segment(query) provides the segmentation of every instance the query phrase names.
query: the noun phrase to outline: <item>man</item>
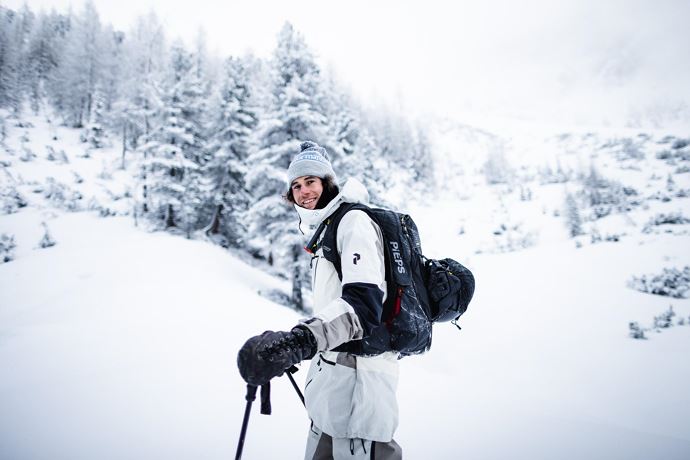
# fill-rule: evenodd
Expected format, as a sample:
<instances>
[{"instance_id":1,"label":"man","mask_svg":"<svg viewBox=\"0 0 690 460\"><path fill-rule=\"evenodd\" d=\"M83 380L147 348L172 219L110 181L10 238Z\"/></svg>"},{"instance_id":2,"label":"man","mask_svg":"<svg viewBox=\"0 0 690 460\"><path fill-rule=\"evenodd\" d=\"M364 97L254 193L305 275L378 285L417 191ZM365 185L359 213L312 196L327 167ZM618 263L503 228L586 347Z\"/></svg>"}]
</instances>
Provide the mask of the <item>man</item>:
<instances>
[{"instance_id":1,"label":"man","mask_svg":"<svg viewBox=\"0 0 690 460\"><path fill-rule=\"evenodd\" d=\"M265 332L248 340L239 352L238 363L241 375L249 384L262 385L302 360L312 359L304 390L306 408L312 421L305 456L306 460L339 459L401 459L401 448L393 439L398 420L398 408L395 394L398 377L398 352L388 351L374 355L368 350L358 345L358 341L372 333L381 322L386 291L385 265L382 233L377 224L363 211L353 210L344 215L338 227L336 248L341 258L341 278L331 262L323 257L324 247L317 248L312 263L312 282L315 316L302 321L288 332ZM311 233L343 203L368 203L368 193L361 183L353 179L348 180L340 190L326 150L313 142L304 142L288 169L288 190L286 197L294 206L300 218L301 226Z\"/></svg>"}]
</instances>

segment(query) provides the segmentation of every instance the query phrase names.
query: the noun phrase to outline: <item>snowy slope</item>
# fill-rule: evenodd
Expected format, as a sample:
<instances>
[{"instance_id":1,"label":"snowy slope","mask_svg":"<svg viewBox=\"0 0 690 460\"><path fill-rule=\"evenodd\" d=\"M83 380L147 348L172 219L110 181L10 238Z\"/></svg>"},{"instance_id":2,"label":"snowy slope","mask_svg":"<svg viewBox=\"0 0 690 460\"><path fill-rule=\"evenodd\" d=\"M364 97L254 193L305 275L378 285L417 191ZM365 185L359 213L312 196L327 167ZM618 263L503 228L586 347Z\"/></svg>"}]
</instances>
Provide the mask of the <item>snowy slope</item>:
<instances>
[{"instance_id":1,"label":"snowy slope","mask_svg":"<svg viewBox=\"0 0 690 460\"><path fill-rule=\"evenodd\" d=\"M17 241L16 259L0 266L0 459L230 458L234 452L244 407L244 385L236 371L235 354L245 339L266 329L289 329L300 316L259 296L257 291L288 287L216 246L161 233L147 233L129 216L99 218L97 212L73 212L55 207L45 193L30 191L53 177L81 193L80 208L92 198L120 215L131 209L125 190L134 188L118 165L119 155L115 149L98 150L82 160L77 154L83 150L75 131L47 126L38 117L31 128L12 128L0 158L11 165L3 167L3 186L15 179L30 205L0 217L0 233L13 233ZM472 186L423 206L410 206L429 256L452 256L470 266L477 279L476 297L462 321L462 332L449 324L436 326L432 350L426 355L402 360L399 393L401 416L397 438L409 458L457 459L644 458L682 459L690 457L690 366L686 357L690 338L690 323L648 333L649 341L628 338L629 321L647 325L671 304L679 317L690 318L690 301L641 293L626 286L631 276L689 264L690 248L687 226L655 227L649 234L641 231L650 216L668 209L690 215L687 199L650 200L630 213L630 222L615 214L595 222L602 232L622 233L620 242L591 243L589 234L571 241L556 210L561 208L566 184L540 184L537 178L521 182L532 189L532 200L520 201L519 188L488 187L470 167L464 174ZM301 458L309 422L286 378L273 382L273 416L252 413L244 458ZM654 158L658 138L653 138L638 170L620 168L606 148L597 157L609 177L616 176L649 195L665 188L665 164ZM533 142L550 162L556 149L565 165L568 158L589 164L589 147L563 140ZM29 133L24 146L40 153L45 143L66 151L71 162L63 165L40 156L31 162L19 161L23 134ZM521 225L515 236L533 234L532 244L506 246L506 233L495 235L496 228L505 223ZM38 250L44 220L58 245ZM690 188L687 173L675 175L677 188ZM519 155L504 141L508 157L517 165ZM72 169L85 179L81 184L72 183Z\"/></svg>"}]
</instances>

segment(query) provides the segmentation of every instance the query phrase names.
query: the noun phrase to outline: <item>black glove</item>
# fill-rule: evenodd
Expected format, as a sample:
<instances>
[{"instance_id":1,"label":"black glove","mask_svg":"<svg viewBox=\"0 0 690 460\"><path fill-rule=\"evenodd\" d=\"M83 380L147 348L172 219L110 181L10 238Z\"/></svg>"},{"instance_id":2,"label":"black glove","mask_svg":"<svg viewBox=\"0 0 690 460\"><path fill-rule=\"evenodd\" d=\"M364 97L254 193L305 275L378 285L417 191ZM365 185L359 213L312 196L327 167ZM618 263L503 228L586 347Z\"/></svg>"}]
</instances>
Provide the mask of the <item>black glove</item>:
<instances>
[{"instance_id":1,"label":"black glove","mask_svg":"<svg viewBox=\"0 0 690 460\"><path fill-rule=\"evenodd\" d=\"M240 373L243 379L249 384L257 386L263 385L275 377L280 375L287 369L303 360L312 358L317 350L316 339L309 330L298 325L289 332L279 331L267 331L260 335L250 338L239 351L237 360Z\"/></svg>"}]
</instances>

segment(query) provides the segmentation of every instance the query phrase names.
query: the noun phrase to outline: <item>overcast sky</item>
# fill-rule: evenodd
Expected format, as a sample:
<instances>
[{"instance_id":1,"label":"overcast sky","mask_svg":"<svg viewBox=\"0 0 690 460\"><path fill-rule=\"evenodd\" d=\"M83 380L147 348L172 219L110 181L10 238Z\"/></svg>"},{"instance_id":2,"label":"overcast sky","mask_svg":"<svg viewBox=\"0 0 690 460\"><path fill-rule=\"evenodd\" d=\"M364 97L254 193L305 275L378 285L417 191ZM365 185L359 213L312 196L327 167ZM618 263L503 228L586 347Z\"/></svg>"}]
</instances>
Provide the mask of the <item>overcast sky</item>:
<instances>
[{"instance_id":1,"label":"overcast sky","mask_svg":"<svg viewBox=\"0 0 690 460\"><path fill-rule=\"evenodd\" d=\"M274 46L277 32L287 19L302 33L325 67L330 66L366 100L386 99L390 104L415 113L431 112L445 114L473 123L496 117L526 120L621 124L641 115L646 124L652 115L661 121L672 112L685 114L690 129L690 0L488 0L478 1L426 0L421 1L387 0L311 1L301 0L93 0L103 21L125 31L134 18L153 9L165 24L169 38L180 36L191 43L201 27L205 30L209 50L224 54L241 54L250 49L260 56L267 56ZM59 11L81 11L82 0L27 0L33 11L54 7ZM18 9L23 0L0 0L3 5Z\"/></svg>"}]
</instances>

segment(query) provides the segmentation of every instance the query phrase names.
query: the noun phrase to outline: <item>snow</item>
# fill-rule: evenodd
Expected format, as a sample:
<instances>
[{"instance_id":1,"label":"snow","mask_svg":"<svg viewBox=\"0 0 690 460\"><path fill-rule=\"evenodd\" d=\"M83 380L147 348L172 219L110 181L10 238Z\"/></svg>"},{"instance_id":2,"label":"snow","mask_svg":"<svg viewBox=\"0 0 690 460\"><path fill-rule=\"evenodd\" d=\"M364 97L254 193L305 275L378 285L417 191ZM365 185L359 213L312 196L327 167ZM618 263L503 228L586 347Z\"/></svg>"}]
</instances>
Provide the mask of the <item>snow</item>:
<instances>
[{"instance_id":1,"label":"snow","mask_svg":"<svg viewBox=\"0 0 690 460\"><path fill-rule=\"evenodd\" d=\"M127 172L117 169L119 154L116 148L94 150L89 158L78 157L83 148L76 131L49 125L35 117L33 129L10 128L6 144L20 153L20 135L29 130L29 146L39 157L28 164L0 149L0 159L13 163L5 171L26 182L19 187L31 205L0 218L0 232L16 235L16 259L0 266L0 459L230 458L235 451L244 409L245 386L236 369L236 352L246 339L267 329L289 329L301 316L258 295L258 291L288 288L288 283L262 272L243 257L203 241L147 231L125 212L133 209L124 191L133 188ZM690 457L690 404L689 323L647 333L649 340L630 339L627 323L637 320L644 328L671 305L679 317L690 317L690 300L655 296L628 288L630 277L688 265L690 250L687 228L681 225L673 233L640 231L651 216L665 211L690 216L688 198L651 202L628 213L628 220L614 214L596 222L600 232L624 233L619 242L590 243L588 235L569 240L562 219L552 212L562 207L565 185L529 183L534 199L522 202L516 190L487 186L474 168L467 167L456 190L430 204L408 206L421 231L425 252L432 257L452 256L471 268L477 280L475 297L457 329L448 323L435 326L431 352L402 360L399 391L400 425L396 437L408 458L454 459L649 458L682 459ZM244 458L302 458L309 420L288 380L283 376L272 383L273 416L261 416L256 406L249 423ZM84 194L83 202L94 196L123 215L101 218L89 211L67 212L28 190L48 177L67 183ZM600 171L650 193L664 189L668 169L648 151L639 171L617 169L605 150L598 159L611 163ZM534 232L534 244L505 251L495 249L507 236L493 233L502 223L520 225L517 236ZM541 153L530 167L555 159L546 151L567 150L569 143L532 140ZM49 163L42 153L45 144L67 151L70 164ZM574 153L560 155L589 165L589 150L575 141ZM44 221L58 244L45 250L37 248L43 232ZM480 152L487 137L482 134L466 140ZM678 188L689 188L688 173L674 175ZM523 156L508 146L507 157L517 165ZM113 171L113 179L99 177L104 165ZM73 170L85 178L83 184L73 184ZM295 375L301 385L307 370L303 368ZM115 201L105 190L115 191L124 198Z\"/></svg>"}]
</instances>

